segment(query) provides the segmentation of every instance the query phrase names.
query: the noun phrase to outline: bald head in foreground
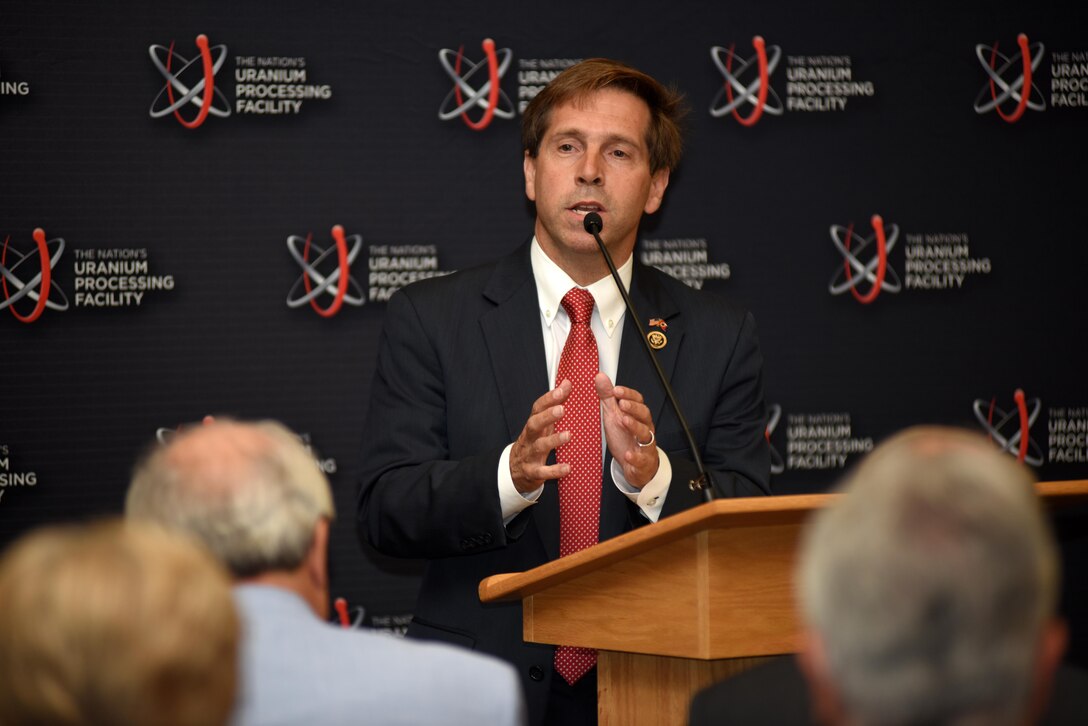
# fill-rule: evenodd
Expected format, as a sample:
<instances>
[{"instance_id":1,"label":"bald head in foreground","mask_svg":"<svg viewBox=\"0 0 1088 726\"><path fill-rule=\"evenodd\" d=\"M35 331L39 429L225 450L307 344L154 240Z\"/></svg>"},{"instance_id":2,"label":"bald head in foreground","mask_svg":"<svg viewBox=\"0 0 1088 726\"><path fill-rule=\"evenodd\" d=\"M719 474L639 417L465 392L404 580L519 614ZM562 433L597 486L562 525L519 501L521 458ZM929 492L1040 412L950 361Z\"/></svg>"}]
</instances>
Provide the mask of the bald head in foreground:
<instances>
[{"instance_id":1,"label":"bald head in foreground","mask_svg":"<svg viewBox=\"0 0 1088 726\"><path fill-rule=\"evenodd\" d=\"M148 519L196 535L231 571L236 579L235 598L243 618L241 703L238 724L374 723L521 724L525 706L514 670L498 660L443 645L415 643L372 631L346 630L327 623L329 604L327 553L329 532L335 513L329 483L297 436L275 422L243 423L219 420L188 430L138 463L126 500L126 515L135 519Z\"/></svg>"},{"instance_id":2,"label":"bald head in foreground","mask_svg":"<svg viewBox=\"0 0 1088 726\"><path fill-rule=\"evenodd\" d=\"M226 571L190 539L153 526L119 522L50 527L29 533L10 547L0 562L0 724L45 724L67 726L212 726L228 724L235 698L238 624Z\"/></svg>"},{"instance_id":3,"label":"bald head in foreground","mask_svg":"<svg viewBox=\"0 0 1088 726\"><path fill-rule=\"evenodd\" d=\"M818 718L824 723L878 725L935 724L1019 725L1039 722L1066 642L1066 627L1056 616L1059 567L1055 544L1035 494L1031 473L981 436L948 428L926 427L908 430L883 443L846 479L840 500L815 515L803 541L798 574L799 595L806 628L801 662Z\"/></svg>"}]
</instances>

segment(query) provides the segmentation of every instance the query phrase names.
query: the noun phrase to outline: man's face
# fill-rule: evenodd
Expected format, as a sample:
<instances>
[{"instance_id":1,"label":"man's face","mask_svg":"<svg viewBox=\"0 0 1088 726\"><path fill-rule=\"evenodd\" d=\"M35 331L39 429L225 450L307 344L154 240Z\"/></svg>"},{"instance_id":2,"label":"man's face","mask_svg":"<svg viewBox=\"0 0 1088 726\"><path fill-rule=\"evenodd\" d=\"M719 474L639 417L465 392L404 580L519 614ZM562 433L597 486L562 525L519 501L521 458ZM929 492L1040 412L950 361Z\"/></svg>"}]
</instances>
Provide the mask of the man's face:
<instances>
[{"instance_id":1,"label":"man's face","mask_svg":"<svg viewBox=\"0 0 1088 726\"><path fill-rule=\"evenodd\" d=\"M525 155L524 166L527 197L535 202L537 215L535 234L544 251L579 282L575 271L597 269L601 264L595 241L583 228L583 217L590 212L597 212L603 220L602 237L618 265L624 263L634 249L639 221L643 213L651 213L659 209L669 176L667 168L651 174L646 137L651 113L643 100L625 91L604 88L576 102L569 102L553 109L536 158Z\"/></svg>"}]
</instances>

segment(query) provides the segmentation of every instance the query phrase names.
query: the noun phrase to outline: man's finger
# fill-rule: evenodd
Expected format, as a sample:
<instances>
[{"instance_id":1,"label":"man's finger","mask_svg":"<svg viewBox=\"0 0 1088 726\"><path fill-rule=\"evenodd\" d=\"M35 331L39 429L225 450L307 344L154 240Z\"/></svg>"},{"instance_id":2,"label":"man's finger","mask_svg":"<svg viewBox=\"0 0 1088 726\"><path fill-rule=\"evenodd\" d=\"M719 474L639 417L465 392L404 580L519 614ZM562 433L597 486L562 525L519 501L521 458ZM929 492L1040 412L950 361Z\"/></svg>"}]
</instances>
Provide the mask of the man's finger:
<instances>
[{"instance_id":1,"label":"man's finger","mask_svg":"<svg viewBox=\"0 0 1088 726\"><path fill-rule=\"evenodd\" d=\"M551 406L565 402L569 396L571 391L571 385L568 381L564 380L561 385L545 393L534 402L531 409L531 415L541 412Z\"/></svg>"}]
</instances>

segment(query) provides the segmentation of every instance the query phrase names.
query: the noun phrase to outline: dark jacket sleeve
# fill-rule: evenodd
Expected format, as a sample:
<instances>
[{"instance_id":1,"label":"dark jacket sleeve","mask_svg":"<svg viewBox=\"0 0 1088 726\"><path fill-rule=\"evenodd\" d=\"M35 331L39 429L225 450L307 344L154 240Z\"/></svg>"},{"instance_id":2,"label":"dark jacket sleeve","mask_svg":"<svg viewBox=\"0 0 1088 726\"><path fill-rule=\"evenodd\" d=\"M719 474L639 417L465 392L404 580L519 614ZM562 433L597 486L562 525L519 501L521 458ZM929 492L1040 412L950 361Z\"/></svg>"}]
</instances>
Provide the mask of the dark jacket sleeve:
<instances>
[{"instance_id":1,"label":"dark jacket sleeve","mask_svg":"<svg viewBox=\"0 0 1088 726\"><path fill-rule=\"evenodd\" d=\"M729 338L718 342L728 352L716 379L710 379L714 388L679 396L683 406L686 399L699 414L693 421L694 434L706 468L713 479L716 497L743 497L767 495L771 493L769 448L766 439L766 411L763 392L763 360L759 349L754 320L747 312L731 327L733 332ZM690 490L688 484L698 472L687 444L681 437L671 437L665 446L674 472L661 516L666 516L702 503L702 496ZM673 386L682 389L695 389L696 385L674 380Z\"/></svg>"},{"instance_id":2,"label":"dark jacket sleeve","mask_svg":"<svg viewBox=\"0 0 1088 726\"><path fill-rule=\"evenodd\" d=\"M419 315L416 301L402 290L390 299L379 344L377 363L364 429L357 517L358 533L382 553L406 557L435 558L500 547L506 543L495 477L502 448L493 446L454 461L450 457L447 412L447 400L450 371L443 366L441 336L457 333L439 330L443 322ZM478 417L469 412L465 419L481 429L493 424L494 415L481 406ZM478 392L483 399L487 390Z\"/></svg>"}]
</instances>

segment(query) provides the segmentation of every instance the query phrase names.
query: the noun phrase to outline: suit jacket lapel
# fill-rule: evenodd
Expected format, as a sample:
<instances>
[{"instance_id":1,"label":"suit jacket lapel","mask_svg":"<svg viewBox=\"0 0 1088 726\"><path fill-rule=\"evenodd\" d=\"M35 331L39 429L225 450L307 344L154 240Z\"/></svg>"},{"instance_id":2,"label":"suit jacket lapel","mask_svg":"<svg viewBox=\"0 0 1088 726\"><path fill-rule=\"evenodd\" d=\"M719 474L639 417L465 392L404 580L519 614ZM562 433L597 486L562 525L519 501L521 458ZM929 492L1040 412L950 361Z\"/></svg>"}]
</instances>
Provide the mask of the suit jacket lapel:
<instances>
[{"instance_id":1,"label":"suit jacket lapel","mask_svg":"<svg viewBox=\"0 0 1088 726\"><path fill-rule=\"evenodd\" d=\"M629 294L636 311L641 317L640 324L649 332L648 321L652 318L661 318L668 324L667 343L663 349L653 352L666 376L671 382L684 333L678 310L674 302L658 283L653 274L636 260ZM642 394L655 422L660 418L667 401L667 397L658 379L634 321L628 313L625 317L625 323L615 384L633 388Z\"/></svg>"},{"instance_id":2,"label":"suit jacket lapel","mask_svg":"<svg viewBox=\"0 0 1088 726\"><path fill-rule=\"evenodd\" d=\"M642 318L639 322L648 330L648 320L655 317L665 319L669 323L667 345L655 354L667 378L672 379L683 334L682 326L678 325L678 311L672 299L666 294L652 274L636 260L629 292L633 306ZM656 423L667 404L667 398L642 341L635 321L626 313L615 384L639 390ZM626 499L617 492L610 473L611 455L606 457L603 475L601 513L601 540L607 539L629 529L630 507Z\"/></svg>"},{"instance_id":3,"label":"suit jacket lapel","mask_svg":"<svg viewBox=\"0 0 1088 726\"><path fill-rule=\"evenodd\" d=\"M547 371L542 338L539 324L538 299L529 261L527 245L499 262L483 293L495 306L480 316L481 329L490 357L494 379L497 385L501 406L511 441L519 435L535 400L547 390Z\"/></svg>"},{"instance_id":4,"label":"suit jacket lapel","mask_svg":"<svg viewBox=\"0 0 1088 726\"><path fill-rule=\"evenodd\" d=\"M482 333L489 352L510 442L519 435L535 400L550 387L540 327L538 300L529 257L529 246L525 245L498 263L483 295L496 306L479 317ZM629 294L645 328L650 318L657 317L668 321L668 345L655 353L667 378L672 379L683 334L678 308L650 272L636 260ZM636 389L643 394L656 422L666 406L666 397L642 343L635 322L625 315L626 322L615 383ZM533 518L537 532L550 560L559 558L559 517L557 483L549 480L539 501L525 513ZM602 486L601 540L614 536L627 528L628 508L623 497L616 495L609 471L610 457L606 456Z\"/></svg>"},{"instance_id":5,"label":"suit jacket lapel","mask_svg":"<svg viewBox=\"0 0 1088 726\"><path fill-rule=\"evenodd\" d=\"M514 441L526 423L534 401L550 388L540 324L538 298L529 255L529 245L525 244L509 256L500 260L482 294L496 306L480 316L481 329L489 354L510 441ZM548 481L539 500L524 514L531 516L550 560L559 557L559 521L557 487L555 481Z\"/></svg>"}]
</instances>

